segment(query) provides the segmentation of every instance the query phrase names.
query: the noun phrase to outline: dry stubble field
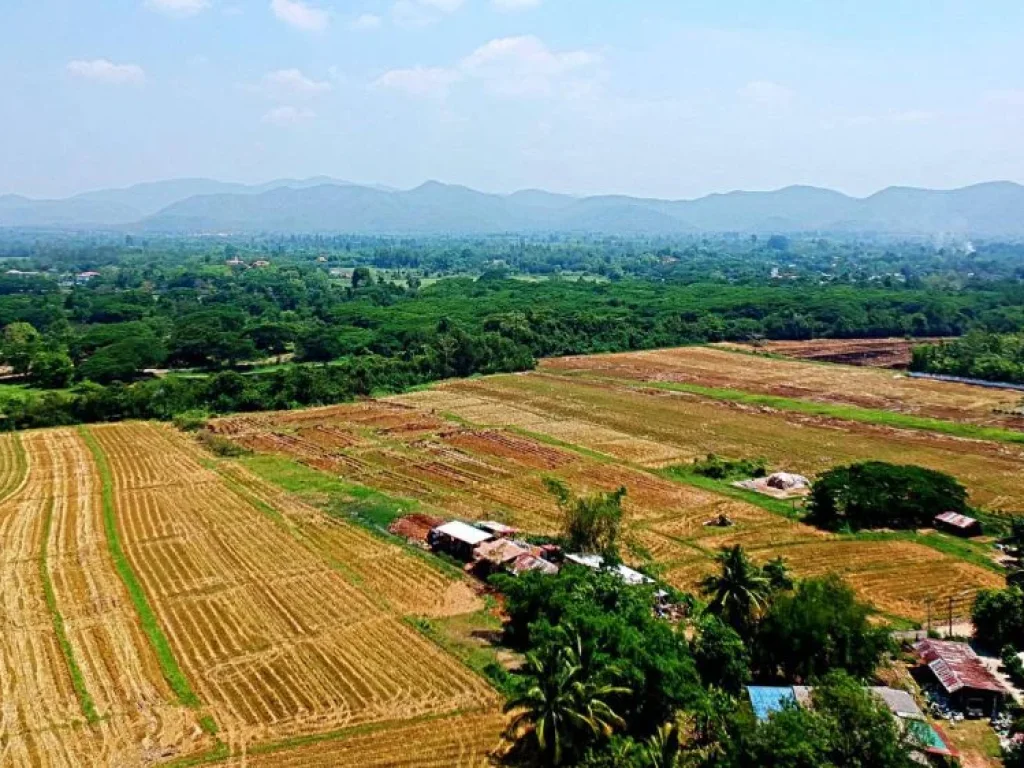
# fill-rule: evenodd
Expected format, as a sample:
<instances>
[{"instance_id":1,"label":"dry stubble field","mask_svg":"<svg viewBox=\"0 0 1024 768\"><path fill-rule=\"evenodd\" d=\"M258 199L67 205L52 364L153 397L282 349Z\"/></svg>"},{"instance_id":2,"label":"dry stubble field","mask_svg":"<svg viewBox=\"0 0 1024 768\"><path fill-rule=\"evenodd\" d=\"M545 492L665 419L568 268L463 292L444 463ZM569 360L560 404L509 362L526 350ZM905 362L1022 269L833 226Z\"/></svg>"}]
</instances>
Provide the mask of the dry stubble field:
<instances>
[{"instance_id":1,"label":"dry stubble field","mask_svg":"<svg viewBox=\"0 0 1024 768\"><path fill-rule=\"evenodd\" d=\"M629 537L664 567L667 581L688 590L713 567L711 556L721 547L740 542L762 561L780 553L801 575L836 570L883 612L919 620L927 614L927 601L1003 583L998 573L911 541L854 542L841 540L737 498L669 479L650 468L706 452L665 441L665 435L683 435L689 428L705 435L717 426L709 419L691 424L683 412L651 414L657 433L644 428L651 423L636 416L663 403L665 393L612 390L538 374L450 382L434 389L386 399L303 411L241 416L216 421L212 429L254 451L287 455L316 469L389 494L418 501L428 513L465 519L497 519L534 533L553 533L558 525L558 508L543 486L544 477L558 477L579 493L626 486L625 508ZM727 514L737 525L724 529L702 525L719 514ZM622 399L635 396L635 412L621 412ZM774 434L773 440L788 441L787 434Z\"/></svg>"},{"instance_id":2,"label":"dry stubble field","mask_svg":"<svg viewBox=\"0 0 1024 768\"><path fill-rule=\"evenodd\" d=\"M402 620L408 614L444 615L480 607L468 586L405 551L343 521L333 521L245 474L224 473L168 428L141 423L72 430L35 431L0 439L0 575L2 586L0 621L0 765L151 765L183 756L260 754L261 765L288 764L293 750L312 750L295 765L356 765L354 754L362 754L366 765L387 765L396 738L429 722L432 736L425 748L409 758L408 766L481 765L500 739L496 694L485 682ZM166 649L198 700L185 702L127 587L105 529L105 500L110 502L118 541L167 642Z\"/></svg>"}]
</instances>

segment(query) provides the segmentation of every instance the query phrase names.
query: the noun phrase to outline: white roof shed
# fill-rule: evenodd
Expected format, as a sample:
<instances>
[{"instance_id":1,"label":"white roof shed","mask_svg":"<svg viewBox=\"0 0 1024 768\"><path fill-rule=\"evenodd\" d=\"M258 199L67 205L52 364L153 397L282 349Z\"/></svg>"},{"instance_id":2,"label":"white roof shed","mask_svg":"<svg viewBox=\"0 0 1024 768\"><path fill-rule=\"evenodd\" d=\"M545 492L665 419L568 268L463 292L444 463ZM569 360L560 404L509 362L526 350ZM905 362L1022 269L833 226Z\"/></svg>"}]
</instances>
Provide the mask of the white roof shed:
<instances>
[{"instance_id":1,"label":"white roof shed","mask_svg":"<svg viewBox=\"0 0 1024 768\"><path fill-rule=\"evenodd\" d=\"M472 546L476 545L493 538L491 534L469 525L458 521L452 521L437 527L434 531Z\"/></svg>"}]
</instances>

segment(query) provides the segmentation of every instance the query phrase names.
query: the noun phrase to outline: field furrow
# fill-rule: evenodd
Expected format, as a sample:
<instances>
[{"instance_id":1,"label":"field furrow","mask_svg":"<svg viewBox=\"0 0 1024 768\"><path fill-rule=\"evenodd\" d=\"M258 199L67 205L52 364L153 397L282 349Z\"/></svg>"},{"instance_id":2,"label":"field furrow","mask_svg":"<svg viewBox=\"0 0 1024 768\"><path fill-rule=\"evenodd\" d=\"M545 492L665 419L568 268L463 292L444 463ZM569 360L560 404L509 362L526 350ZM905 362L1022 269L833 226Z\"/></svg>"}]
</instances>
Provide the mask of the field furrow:
<instances>
[{"instance_id":1,"label":"field furrow","mask_svg":"<svg viewBox=\"0 0 1024 768\"><path fill-rule=\"evenodd\" d=\"M163 428L151 425L129 424L91 429L109 462L113 478L115 506L125 549L181 666L221 730L220 735L231 748L293 736L449 712L495 700L494 694L482 681L372 599L316 552L317 545L353 562L354 570L384 571L389 557L398 562L411 556L400 551L380 551L380 545L371 535L324 523L319 539L310 545L288 527L288 506L251 481L242 494ZM401 611L416 602L390 576L367 580ZM413 578L434 572L425 563L422 570L403 562L399 571ZM283 505L271 515L259 505ZM365 563L351 556L366 547Z\"/></svg>"}]
</instances>

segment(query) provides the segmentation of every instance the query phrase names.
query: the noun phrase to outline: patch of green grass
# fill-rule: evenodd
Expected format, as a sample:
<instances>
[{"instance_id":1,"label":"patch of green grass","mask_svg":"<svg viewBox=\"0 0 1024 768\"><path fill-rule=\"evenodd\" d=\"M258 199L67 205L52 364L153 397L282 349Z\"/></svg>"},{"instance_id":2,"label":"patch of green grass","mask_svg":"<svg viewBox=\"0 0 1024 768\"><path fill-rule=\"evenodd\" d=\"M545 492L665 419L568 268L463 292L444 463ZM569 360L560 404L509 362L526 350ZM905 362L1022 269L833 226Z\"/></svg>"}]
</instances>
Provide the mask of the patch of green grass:
<instances>
[{"instance_id":1,"label":"patch of green grass","mask_svg":"<svg viewBox=\"0 0 1024 768\"><path fill-rule=\"evenodd\" d=\"M462 563L446 556L433 554L408 544L405 540L391 533L387 528L395 519L422 510L421 504L416 500L394 497L364 486L348 482L336 476L309 467L285 456L270 454L259 454L236 460L251 471L282 489L331 515L360 526L375 536L404 548L406 552L422 560L441 572L458 579L464 578ZM353 580L359 579L338 563L338 568Z\"/></svg>"},{"instance_id":2,"label":"patch of green grass","mask_svg":"<svg viewBox=\"0 0 1024 768\"><path fill-rule=\"evenodd\" d=\"M917 543L958 559L987 569L1002 575L1006 572L986 554L989 549L988 545L936 532L928 533L919 533L915 531L865 531L842 535L842 540L875 541L886 541L897 540Z\"/></svg>"},{"instance_id":3,"label":"patch of green grass","mask_svg":"<svg viewBox=\"0 0 1024 768\"><path fill-rule=\"evenodd\" d=\"M103 521L109 550L116 569L129 594L143 629L153 649L162 672L175 695L182 705L192 708L200 708L201 702L175 658L168 639L160 626L155 613L124 551L117 526L112 473L104 451L88 428L83 426L79 428L80 434L92 453L101 478ZM203 716L199 720L201 726L212 735L216 734L216 726L211 717Z\"/></svg>"},{"instance_id":4,"label":"patch of green grass","mask_svg":"<svg viewBox=\"0 0 1024 768\"><path fill-rule=\"evenodd\" d=\"M654 471L663 477L710 491L755 505L775 514L798 521L803 519L802 499L796 498L787 500L776 498L732 485L732 481L709 478L696 473L690 465L676 465Z\"/></svg>"},{"instance_id":5,"label":"patch of green grass","mask_svg":"<svg viewBox=\"0 0 1024 768\"><path fill-rule=\"evenodd\" d=\"M417 511L420 507L419 501L394 497L368 487L346 481L334 475L318 471L284 456L268 454L261 454L240 459L243 464L253 471L286 491L326 509L331 514L352 517L385 531L395 519Z\"/></svg>"},{"instance_id":6,"label":"patch of green grass","mask_svg":"<svg viewBox=\"0 0 1024 768\"><path fill-rule=\"evenodd\" d=\"M474 637L474 632L498 632L501 628L501 621L485 608L479 612L438 619L406 617L407 623L446 652L458 659L467 667L485 679L500 692L506 695L510 693L512 677L499 661L497 647Z\"/></svg>"},{"instance_id":7,"label":"patch of green grass","mask_svg":"<svg viewBox=\"0 0 1024 768\"><path fill-rule=\"evenodd\" d=\"M936 432L957 437L1020 444L1024 444L1024 433L1008 429L955 422L851 405L816 402L772 395L752 393L734 389L710 387L693 384L665 382L636 382L630 386L681 392L718 400L772 408L785 411L901 429L910 429Z\"/></svg>"},{"instance_id":8,"label":"patch of green grass","mask_svg":"<svg viewBox=\"0 0 1024 768\"><path fill-rule=\"evenodd\" d=\"M91 724L98 722L100 718L86 684L82 671L77 662L73 648L68 637L62 614L60 612L48 567L47 546L52 530L53 499L47 505L44 514L43 525L42 552L40 560L40 571L46 604L51 616L59 647L67 665L73 688L87 722Z\"/></svg>"}]
</instances>

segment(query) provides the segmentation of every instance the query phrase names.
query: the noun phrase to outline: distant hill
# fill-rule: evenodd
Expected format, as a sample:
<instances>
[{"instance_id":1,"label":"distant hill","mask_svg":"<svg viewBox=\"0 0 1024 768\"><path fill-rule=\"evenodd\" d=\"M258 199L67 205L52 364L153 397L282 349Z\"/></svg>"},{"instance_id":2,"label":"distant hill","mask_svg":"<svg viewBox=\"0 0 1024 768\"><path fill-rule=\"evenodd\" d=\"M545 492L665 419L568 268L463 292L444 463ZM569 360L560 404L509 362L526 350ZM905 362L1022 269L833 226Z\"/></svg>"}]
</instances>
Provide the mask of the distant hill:
<instances>
[{"instance_id":1,"label":"distant hill","mask_svg":"<svg viewBox=\"0 0 1024 768\"><path fill-rule=\"evenodd\" d=\"M830 190L806 186L793 186L766 192L739 191L677 201L614 196L578 197L528 189L509 195L486 194L466 187L430 182L405 192L318 177L304 180L283 179L260 185L233 184L204 179L187 179L141 184L122 189L96 191L63 200L39 201L13 195L0 197L0 227L116 228L167 233L279 233L450 234L551 231L636 234L815 232L905 235L951 234L1024 237L1024 186L1008 182L985 183L954 190L934 190L892 187L865 198L855 198Z\"/></svg>"}]
</instances>

